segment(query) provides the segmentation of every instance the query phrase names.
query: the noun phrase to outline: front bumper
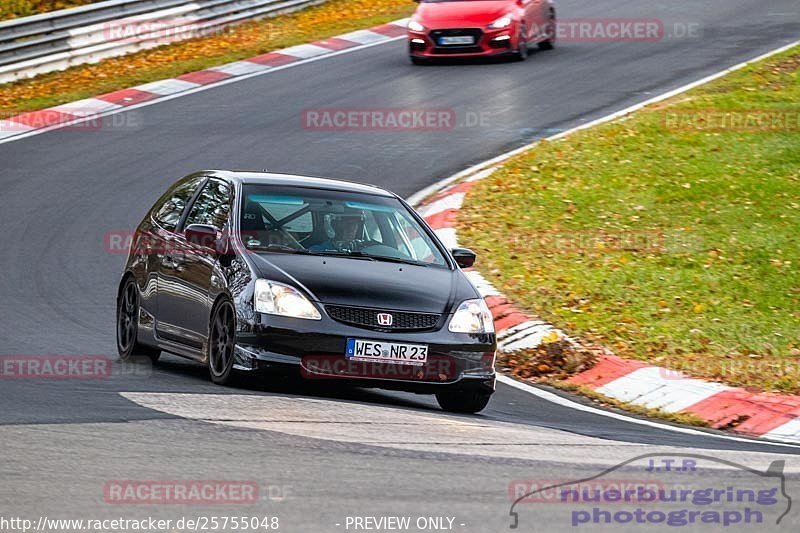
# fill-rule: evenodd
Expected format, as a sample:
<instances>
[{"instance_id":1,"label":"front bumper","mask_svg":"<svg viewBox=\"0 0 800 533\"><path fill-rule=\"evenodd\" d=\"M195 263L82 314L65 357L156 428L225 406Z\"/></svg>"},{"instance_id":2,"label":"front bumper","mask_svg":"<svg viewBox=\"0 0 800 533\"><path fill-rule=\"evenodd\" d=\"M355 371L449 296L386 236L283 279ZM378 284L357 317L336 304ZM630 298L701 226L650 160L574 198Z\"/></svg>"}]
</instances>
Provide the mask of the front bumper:
<instances>
[{"instance_id":1,"label":"front bumper","mask_svg":"<svg viewBox=\"0 0 800 533\"><path fill-rule=\"evenodd\" d=\"M409 30L408 35L409 54L414 57L427 58L446 58L492 56L509 54L517 49L517 32L513 23L511 26L497 30L472 28L458 29L427 30L423 32L417 32ZM469 34L475 37L476 41L471 45L449 46L440 46L437 41L440 34L446 32L453 32L457 34Z\"/></svg>"},{"instance_id":2,"label":"front bumper","mask_svg":"<svg viewBox=\"0 0 800 533\"><path fill-rule=\"evenodd\" d=\"M378 331L352 326L335 321L326 315L319 321L287 318L262 314L237 332L235 366L236 370L296 370L306 380L337 380L360 386L405 390L424 393L433 393L445 387L458 389L479 388L488 391L494 390L494 362L496 339L494 334L471 335L450 333L446 324L436 331L414 332L400 332ZM344 355L348 338L411 344L423 344L428 346L428 361L421 366L386 363L353 361Z\"/></svg>"}]
</instances>

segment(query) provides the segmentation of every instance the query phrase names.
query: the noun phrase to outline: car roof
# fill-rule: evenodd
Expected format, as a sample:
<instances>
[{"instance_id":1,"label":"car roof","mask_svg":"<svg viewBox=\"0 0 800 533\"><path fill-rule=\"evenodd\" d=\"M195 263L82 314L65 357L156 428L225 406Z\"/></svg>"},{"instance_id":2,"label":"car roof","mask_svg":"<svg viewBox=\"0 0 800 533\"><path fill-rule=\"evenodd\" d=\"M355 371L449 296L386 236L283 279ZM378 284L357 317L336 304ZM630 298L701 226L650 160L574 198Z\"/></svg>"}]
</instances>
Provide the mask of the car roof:
<instances>
[{"instance_id":1,"label":"car roof","mask_svg":"<svg viewBox=\"0 0 800 533\"><path fill-rule=\"evenodd\" d=\"M205 174L243 185L281 185L291 187L300 187L332 190L346 192L362 193L387 197L396 197L393 193L376 186L341 180L300 175L265 172L220 170L208 170Z\"/></svg>"}]
</instances>

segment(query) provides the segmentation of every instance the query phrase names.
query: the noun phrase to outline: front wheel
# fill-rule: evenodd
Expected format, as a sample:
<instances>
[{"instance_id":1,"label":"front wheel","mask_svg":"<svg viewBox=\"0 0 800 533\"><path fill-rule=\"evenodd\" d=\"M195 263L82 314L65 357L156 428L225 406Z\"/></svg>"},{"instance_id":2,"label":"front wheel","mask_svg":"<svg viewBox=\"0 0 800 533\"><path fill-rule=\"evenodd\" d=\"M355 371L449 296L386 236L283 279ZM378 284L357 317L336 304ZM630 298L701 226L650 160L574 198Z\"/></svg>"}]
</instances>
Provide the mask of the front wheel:
<instances>
[{"instance_id":1,"label":"front wheel","mask_svg":"<svg viewBox=\"0 0 800 533\"><path fill-rule=\"evenodd\" d=\"M443 410L456 413L468 413L473 414L482 411L488 404L491 397L490 393L479 391L443 391L435 394L437 401Z\"/></svg>"},{"instance_id":2,"label":"front wheel","mask_svg":"<svg viewBox=\"0 0 800 533\"><path fill-rule=\"evenodd\" d=\"M139 356L148 358L155 363L159 358L161 353L158 349L143 345L138 342L138 321L140 308L139 293L136 283L130 276L125 282L118 298L117 313L117 339L118 353L122 361L129 361Z\"/></svg>"},{"instance_id":3,"label":"front wheel","mask_svg":"<svg viewBox=\"0 0 800 533\"><path fill-rule=\"evenodd\" d=\"M519 61L524 61L527 59L529 52L527 38L527 29L523 26L520 30L518 38L518 44L517 49L515 53L515 58Z\"/></svg>"},{"instance_id":4,"label":"front wheel","mask_svg":"<svg viewBox=\"0 0 800 533\"><path fill-rule=\"evenodd\" d=\"M546 35L548 35L546 39L538 43L539 50L551 50L554 48L556 39L556 27L557 22L556 18L555 11L551 11L548 18Z\"/></svg>"},{"instance_id":5,"label":"front wheel","mask_svg":"<svg viewBox=\"0 0 800 533\"><path fill-rule=\"evenodd\" d=\"M429 64L429 61L425 58L423 58L415 56L410 56L410 60L413 64L418 66L427 65Z\"/></svg>"},{"instance_id":6,"label":"front wheel","mask_svg":"<svg viewBox=\"0 0 800 533\"><path fill-rule=\"evenodd\" d=\"M224 301L215 307L212 315L207 347L207 354L210 379L215 383L223 385L231 383L234 377L233 370L235 335L235 324L234 309L230 302Z\"/></svg>"}]
</instances>

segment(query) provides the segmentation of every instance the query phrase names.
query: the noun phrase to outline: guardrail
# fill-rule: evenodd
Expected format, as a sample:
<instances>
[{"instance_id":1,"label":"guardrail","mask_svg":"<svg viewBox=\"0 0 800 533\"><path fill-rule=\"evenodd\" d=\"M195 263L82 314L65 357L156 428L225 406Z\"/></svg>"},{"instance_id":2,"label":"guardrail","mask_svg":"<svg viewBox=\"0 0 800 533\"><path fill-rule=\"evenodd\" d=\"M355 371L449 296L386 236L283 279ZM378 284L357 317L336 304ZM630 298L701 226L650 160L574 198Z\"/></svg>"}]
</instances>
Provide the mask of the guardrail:
<instances>
[{"instance_id":1,"label":"guardrail","mask_svg":"<svg viewBox=\"0 0 800 533\"><path fill-rule=\"evenodd\" d=\"M80 7L0 22L0 83L6 83L86 63L93 63L105 58L123 55L177 41L200 36L246 20L286 13L325 1L323 0L152 0L111 0Z\"/></svg>"}]
</instances>

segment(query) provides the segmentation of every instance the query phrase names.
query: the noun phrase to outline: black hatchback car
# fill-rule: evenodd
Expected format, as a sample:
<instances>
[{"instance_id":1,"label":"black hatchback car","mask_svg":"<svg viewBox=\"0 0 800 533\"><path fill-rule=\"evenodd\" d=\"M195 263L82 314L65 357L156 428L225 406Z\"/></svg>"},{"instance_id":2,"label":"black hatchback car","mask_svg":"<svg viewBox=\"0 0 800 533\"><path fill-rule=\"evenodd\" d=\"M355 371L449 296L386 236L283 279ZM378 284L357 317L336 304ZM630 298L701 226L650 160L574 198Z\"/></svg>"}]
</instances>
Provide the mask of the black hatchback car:
<instances>
[{"instance_id":1,"label":"black hatchback car","mask_svg":"<svg viewBox=\"0 0 800 533\"><path fill-rule=\"evenodd\" d=\"M483 300L461 270L472 265L476 256L467 249L447 250L422 218L399 197L378 187L328 179L267 173L204 171L180 179L153 206L135 232L117 296L117 342L121 359L147 355L155 361L163 350L207 364L212 381L227 384L237 372L268 370L297 370L305 379L337 379L359 386L434 394L443 409L458 412L482 411L494 390L496 341L492 316Z\"/></svg>"}]
</instances>

